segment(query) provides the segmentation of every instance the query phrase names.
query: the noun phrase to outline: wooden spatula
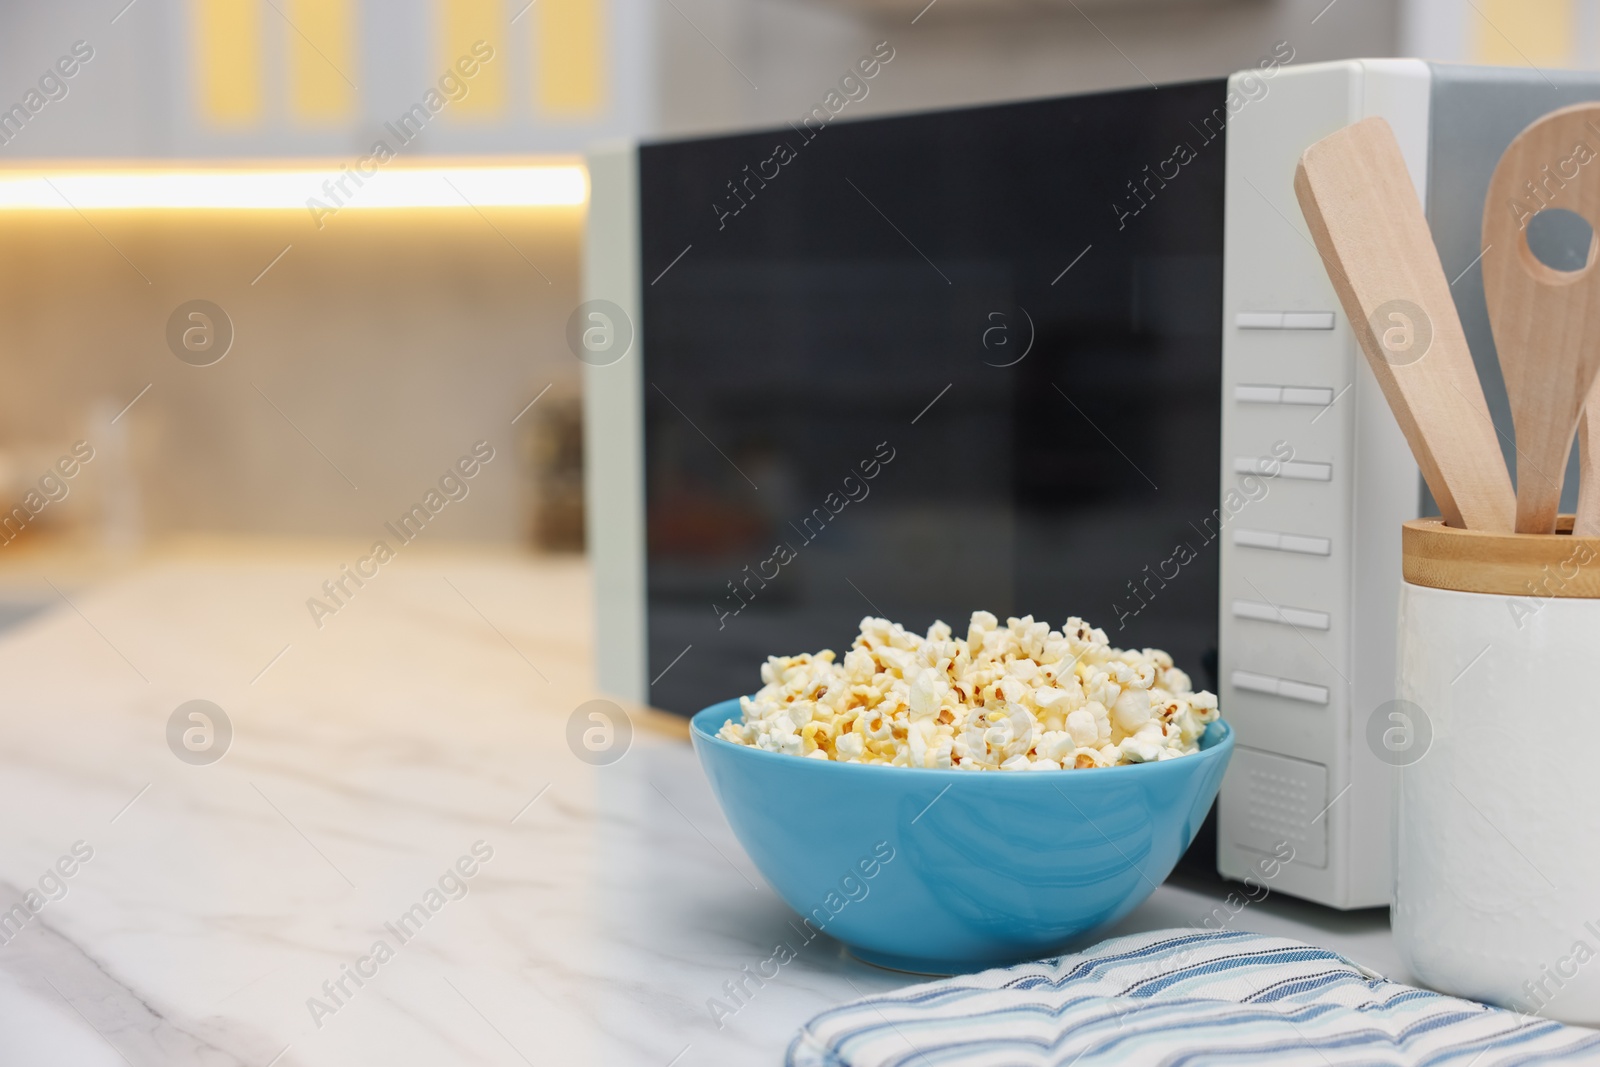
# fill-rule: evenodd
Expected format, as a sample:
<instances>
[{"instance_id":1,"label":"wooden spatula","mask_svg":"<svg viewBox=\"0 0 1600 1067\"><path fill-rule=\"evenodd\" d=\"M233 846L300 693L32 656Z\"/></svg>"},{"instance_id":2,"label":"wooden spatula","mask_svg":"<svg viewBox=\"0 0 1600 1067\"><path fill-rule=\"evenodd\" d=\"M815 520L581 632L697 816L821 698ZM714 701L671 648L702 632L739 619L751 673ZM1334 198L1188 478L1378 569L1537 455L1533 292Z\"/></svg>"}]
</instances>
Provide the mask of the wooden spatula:
<instances>
[{"instance_id":1,"label":"wooden spatula","mask_svg":"<svg viewBox=\"0 0 1600 1067\"><path fill-rule=\"evenodd\" d=\"M1600 104L1588 103L1559 109L1535 121L1514 139L1495 168L1485 203L1483 279L1490 320L1514 420L1517 458L1517 533L1554 533L1563 476L1583 408L1600 369L1600 277L1593 240L1585 268L1561 272L1538 261L1527 244L1527 220L1544 207L1564 208L1582 216L1593 226L1600 218L1600 162L1586 145L1594 143L1600 124ZM1579 163L1581 147L1588 155Z\"/></svg>"},{"instance_id":2,"label":"wooden spatula","mask_svg":"<svg viewBox=\"0 0 1600 1067\"><path fill-rule=\"evenodd\" d=\"M1302 156L1295 177L1296 195L1344 310L1448 525L1492 532L1511 532L1515 505L1510 479L1442 266L1399 147L1386 120L1369 117L1314 144Z\"/></svg>"}]
</instances>

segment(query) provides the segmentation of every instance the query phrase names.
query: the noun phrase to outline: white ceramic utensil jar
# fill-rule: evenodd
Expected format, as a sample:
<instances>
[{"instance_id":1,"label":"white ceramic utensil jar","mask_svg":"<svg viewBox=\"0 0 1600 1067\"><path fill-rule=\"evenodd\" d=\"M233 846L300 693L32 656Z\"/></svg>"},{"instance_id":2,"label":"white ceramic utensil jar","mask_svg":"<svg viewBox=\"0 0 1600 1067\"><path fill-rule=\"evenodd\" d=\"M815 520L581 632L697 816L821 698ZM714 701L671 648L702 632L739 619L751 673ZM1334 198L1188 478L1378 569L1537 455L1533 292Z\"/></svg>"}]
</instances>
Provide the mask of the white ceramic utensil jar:
<instances>
[{"instance_id":1,"label":"white ceramic utensil jar","mask_svg":"<svg viewBox=\"0 0 1600 1067\"><path fill-rule=\"evenodd\" d=\"M1435 989L1573 1023L1600 1025L1600 744L1600 539L1557 535L1489 534L1451 528L1436 519L1405 523L1398 659L1400 700L1388 711L1399 774L1394 940L1416 979Z\"/></svg>"}]
</instances>

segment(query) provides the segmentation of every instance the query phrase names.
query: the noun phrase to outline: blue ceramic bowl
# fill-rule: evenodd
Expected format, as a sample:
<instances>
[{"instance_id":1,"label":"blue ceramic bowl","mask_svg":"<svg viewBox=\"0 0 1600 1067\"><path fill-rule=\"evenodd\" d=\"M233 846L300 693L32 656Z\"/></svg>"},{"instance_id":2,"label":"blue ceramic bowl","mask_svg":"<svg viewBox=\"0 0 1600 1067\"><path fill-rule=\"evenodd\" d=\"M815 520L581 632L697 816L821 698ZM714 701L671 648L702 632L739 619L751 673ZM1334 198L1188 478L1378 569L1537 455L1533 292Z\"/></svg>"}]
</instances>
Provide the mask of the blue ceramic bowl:
<instances>
[{"instance_id":1,"label":"blue ceramic bowl","mask_svg":"<svg viewBox=\"0 0 1600 1067\"><path fill-rule=\"evenodd\" d=\"M1195 755L1155 763L1067 772L979 772L863 765L786 756L718 739L715 732L740 714L737 698L711 706L692 718L691 736L702 765L737 838L778 895L803 918L793 925L802 941L826 931L867 962L916 973L949 974L1058 954L1093 929L1125 917L1164 880L1193 839L1216 795L1235 743L1231 728L1219 721L1210 725Z\"/></svg>"}]
</instances>

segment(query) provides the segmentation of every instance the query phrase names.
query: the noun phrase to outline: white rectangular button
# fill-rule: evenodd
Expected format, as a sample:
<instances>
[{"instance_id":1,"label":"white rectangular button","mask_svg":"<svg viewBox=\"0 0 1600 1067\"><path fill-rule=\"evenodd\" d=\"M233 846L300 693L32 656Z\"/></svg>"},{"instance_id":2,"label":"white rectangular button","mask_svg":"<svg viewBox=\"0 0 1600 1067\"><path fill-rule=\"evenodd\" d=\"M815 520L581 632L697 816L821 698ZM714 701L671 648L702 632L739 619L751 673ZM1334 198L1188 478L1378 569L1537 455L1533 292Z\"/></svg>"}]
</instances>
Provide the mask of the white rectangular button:
<instances>
[{"instance_id":1,"label":"white rectangular button","mask_svg":"<svg viewBox=\"0 0 1600 1067\"><path fill-rule=\"evenodd\" d=\"M1279 476L1292 479L1323 481L1331 481L1331 464L1303 461L1282 461L1266 458L1236 457L1233 465L1236 473L1261 475L1267 477Z\"/></svg>"},{"instance_id":2,"label":"white rectangular button","mask_svg":"<svg viewBox=\"0 0 1600 1067\"><path fill-rule=\"evenodd\" d=\"M1323 387L1307 387L1285 386L1281 388L1281 403L1288 404L1319 406L1326 406L1332 403L1334 395L1334 389Z\"/></svg>"},{"instance_id":3,"label":"white rectangular button","mask_svg":"<svg viewBox=\"0 0 1600 1067\"><path fill-rule=\"evenodd\" d=\"M1285 534L1279 535L1278 547L1285 551L1326 556L1331 554L1331 541L1327 538L1299 535Z\"/></svg>"},{"instance_id":4,"label":"white rectangular button","mask_svg":"<svg viewBox=\"0 0 1600 1067\"><path fill-rule=\"evenodd\" d=\"M1236 327L1240 329L1269 329L1274 330L1283 328L1285 316L1283 312L1261 312L1240 312L1236 314Z\"/></svg>"},{"instance_id":5,"label":"white rectangular button","mask_svg":"<svg viewBox=\"0 0 1600 1067\"><path fill-rule=\"evenodd\" d=\"M1246 600L1233 600L1232 612L1235 617L1321 630L1329 630L1331 621L1329 614L1317 611L1288 607L1275 607L1268 603Z\"/></svg>"},{"instance_id":6,"label":"white rectangular button","mask_svg":"<svg viewBox=\"0 0 1600 1067\"><path fill-rule=\"evenodd\" d=\"M1309 703L1327 705L1329 701L1329 690L1323 686L1281 679L1278 682L1278 695L1287 698Z\"/></svg>"},{"instance_id":7,"label":"white rectangular button","mask_svg":"<svg viewBox=\"0 0 1600 1067\"><path fill-rule=\"evenodd\" d=\"M1282 316L1282 328L1290 330L1333 330L1335 323L1335 317L1333 312L1284 312Z\"/></svg>"},{"instance_id":8,"label":"white rectangular button","mask_svg":"<svg viewBox=\"0 0 1600 1067\"><path fill-rule=\"evenodd\" d=\"M1232 612L1235 617L1253 619L1262 621L1275 622L1280 621L1276 610L1269 604L1245 600L1233 600L1232 605Z\"/></svg>"},{"instance_id":9,"label":"white rectangular button","mask_svg":"<svg viewBox=\"0 0 1600 1067\"><path fill-rule=\"evenodd\" d=\"M1241 528L1233 530L1233 544L1241 546L1285 551L1305 554L1326 556L1331 554L1331 541L1326 538Z\"/></svg>"},{"instance_id":10,"label":"white rectangular button","mask_svg":"<svg viewBox=\"0 0 1600 1067\"><path fill-rule=\"evenodd\" d=\"M1236 529L1233 533L1233 543L1240 546L1253 547L1276 550L1281 548L1281 535L1273 532L1244 529Z\"/></svg>"},{"instance_id":11,"label":"white rectangular button","mask_svg":"<svg viewBox=\"0 0 1600 1067\"><path fill-rule=\"evenodd\" d=\"M1231 676L1232 685L1237 689L1273 695L1277 695L1279 683L1277 678L1239 670L1234 670Z\"/></svg>"},{"instance_id":12,"label":"white rectangular button","mask_svg":"<svg viewBox=\"0 0 1600 1067\"><path fill-rule=\"evenodd\" d=\"M1326 631L1330 629L1331 621L1330 616L1326 613L1318 611L1280 606L1279 612L1284 622L1292 626Z\"/></svg>"},{"instance_id":13,"label":"white rectangular button","mask_svg":"<svg viewBox=\"0 0 1600 1067\"><path fill-rule=\"evenodd\" d=\"M1231 682L1235 689L1279 696L1303 702L1325 705L1329 703L1329 690L1323 686L1238 670L1231 673Z\"/></svg>"},{"instance_id":14,"label":"white rectangular button","mask_svg":"<svg viewBox=\"0 0 1600 1067\"><path fill-rule=\"evenodd\" d=\"M1281 402L1284 390L1280 386L1257 385L1236 385L1234 391L1235 400L1241 402L1266 403L1277 403Z\"/></svg>"},{"instance_id":15,"label":"white rectangular button","mask_svg":"<svg viewBox=\"0 0 1600 1067\"><path fill-rule=\"evenodd\" d=\"M1331 464L1314 462L1288 461L1279 464L1279 473L1283 478L1323 481L1331 481Z\"/></svg>"}]
</instances>

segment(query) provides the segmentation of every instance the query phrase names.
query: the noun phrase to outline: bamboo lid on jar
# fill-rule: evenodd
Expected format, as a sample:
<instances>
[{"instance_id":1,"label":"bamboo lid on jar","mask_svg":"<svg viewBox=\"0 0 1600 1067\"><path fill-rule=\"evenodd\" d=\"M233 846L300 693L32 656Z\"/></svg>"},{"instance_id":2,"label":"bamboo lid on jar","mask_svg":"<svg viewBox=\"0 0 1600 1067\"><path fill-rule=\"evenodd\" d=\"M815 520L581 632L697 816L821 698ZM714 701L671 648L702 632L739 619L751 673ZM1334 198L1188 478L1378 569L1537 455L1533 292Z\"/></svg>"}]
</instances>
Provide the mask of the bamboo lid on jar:
<instances>
[{"instance_id":1,"label":"bamboo lid on jar","mask_svg":"<svg viewBox=\"0 0 1600 1067\"><path fill-rule=\"evenodd\" d=\"M1529 597L1600 598L1600 538L1577 538L1570 535L1575 519L1570 515L1561 515L1554 534L1490 533L1446 526L1437 516L1404 522L1402 540L1404 580L1414 585L1467 592Z\"/></svg>"}]
</instances>

